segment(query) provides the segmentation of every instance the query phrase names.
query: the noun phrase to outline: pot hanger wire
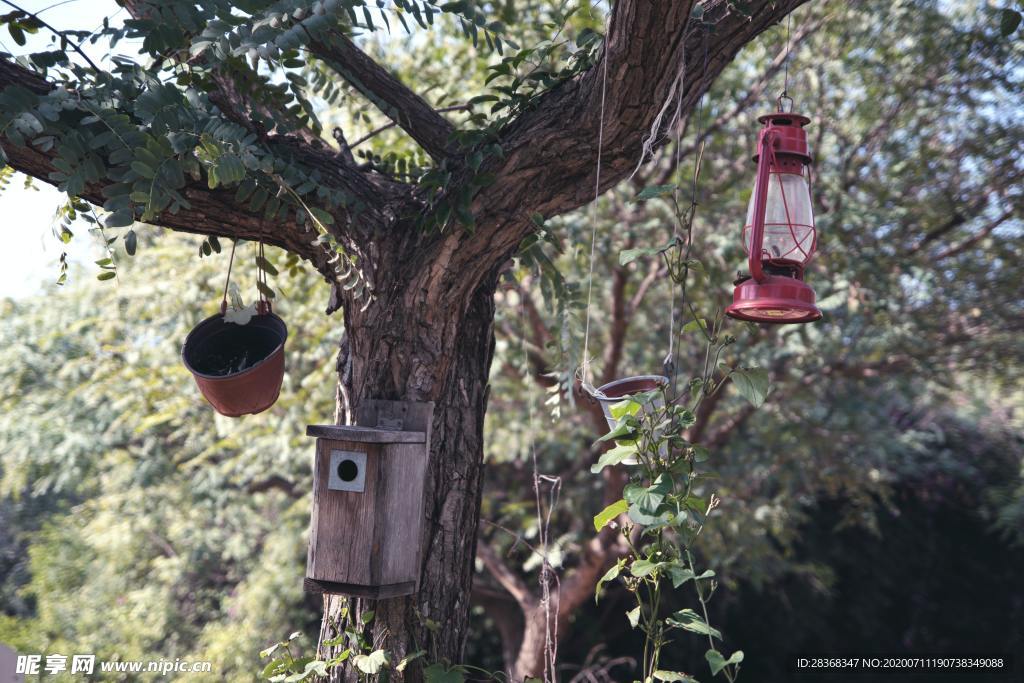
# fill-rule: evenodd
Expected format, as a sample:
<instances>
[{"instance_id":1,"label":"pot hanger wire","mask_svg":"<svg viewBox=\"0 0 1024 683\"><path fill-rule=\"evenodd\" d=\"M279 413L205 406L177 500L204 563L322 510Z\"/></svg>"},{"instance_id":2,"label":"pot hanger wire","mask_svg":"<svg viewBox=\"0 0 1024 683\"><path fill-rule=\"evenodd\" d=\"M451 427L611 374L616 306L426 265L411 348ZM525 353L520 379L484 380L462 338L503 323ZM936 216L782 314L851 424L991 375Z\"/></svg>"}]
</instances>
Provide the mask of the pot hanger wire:
<instances>
[{"instance_id":1,"label":"pot hanger wire","mask_svg":"<svg viewBox=\"0 0 1024 683\"><path fill-rule=\"evenodd\" d=\"M585 331L580 373L583 389L592 395L600 393L590 384L589 338L593 293L593 276L596 246L598 203L601 192L601 170L608 67L606 42L602 60L601 102L600 106L596 162L594 199L591 206L591 244L588 271L588 283ZM698 182L701 159L703 155L703 126L705 93L702 93L698 103L698 108L694 170L691 191L691 203L688 211L686 252L687 258L692 242L692 221L698 201ZM685 80L686 52L684 45L679 77L680 85L676 91L676 106L673 124L676 130L675 171L677 175L681 165L680 150L682 127L682 107L683 89L680 84ZM675 328L675 287L671 292L670 320L668 352L663 362L664 368L675 384L675 357L679 353L674 344ZM709 59L708 50L708 29L703 24L703 68L701 78L702 88L706 79ZM688 34L692 13L684 29L684 35ZM608 23L606 19L605 40L607 41Z\"/></svg>"},{"instance_id":2,"label":"pot hanger wire","mask_svg":"<svg viewBox=\"0 0 1024 683\"><path fill-rule=\"evenodd\" d=\"M224 314L227 310L227 300L229 287L235 252L237 245L237 240L232 240L232 246L230 254L228 267L223 290L221 306L221 313Z\"/></svg>"},{"instance_id":3,"label":"pot hanger wire","mask_svg":"<svg viewBox=\"0 0 1024 683\"><path fill-rule=\"evenodd\" d=\"M590 370L589 345L589 337L591 317L591 308L593 289L593 276L596 247L596 242L598 218L598 202L601 191L601 168L608 68L607 43L611 12L609 9L605 24L604 43L602 49L602 65L601 92L598 127L598 134L595 177L595 186L594 199L592 203L591 219L592 229L589 260L588 281L584 343L581 364L581 382L584 389L591 393L595 392L589 381Z\"/></svg>"},{"instance_id":4,"label":"pot hanger wire","mask_svg":"<svg viewBox=\"0 0 1024 683\"><path fill-rule=\"evenodd\" d=\"M266 271L263 266L266 261L264 250L264 244L261 239L257 244L256 250L257 281L257 288L256 309L258 314L270 313L271 303L265 292L269 290ZM222 314L226 313L228 306L228 296L233 266L238 240L234 239L232 243L228 266L223 289L220 309Z\"/></svg>"}]
</instances>

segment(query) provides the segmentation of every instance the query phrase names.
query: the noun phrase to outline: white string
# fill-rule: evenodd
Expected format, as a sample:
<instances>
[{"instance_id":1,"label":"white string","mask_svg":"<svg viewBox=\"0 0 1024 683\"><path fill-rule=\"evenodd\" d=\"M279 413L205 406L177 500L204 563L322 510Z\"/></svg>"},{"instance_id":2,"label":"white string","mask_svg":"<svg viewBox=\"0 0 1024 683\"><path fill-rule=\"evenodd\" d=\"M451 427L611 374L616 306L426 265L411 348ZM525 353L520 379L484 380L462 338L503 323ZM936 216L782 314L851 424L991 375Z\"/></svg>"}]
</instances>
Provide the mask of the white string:
<instances>
[{"instance_id":1,"label":"white string","mask_svg":"<svg viewBox=\"0 0 1024 683\"><path fill-rule=\"evenodd\" d=\"M561 477L540 474L536 449L533 387L530 376L530 362L526 344L527 326L524 301L526 293L520 288L519 295L519 319L524 378L527 383L526 396L528 411L527 442L531 458L539 541L542 563L540 579L541 589L541 603L543 607L545 620L544 683L556 683L558 639L558 623L560 608L560 581L549 560L549 533L551 517L557 504L561 486ZM541 481L551 484L547 513L544 515L541 491ZM556 601L553 615L551 607L551 584L553 580L556 586Z\"/></svg>"},{"instance_id":2,"label":"white string","mask_svg":"<svg viewBox=\"0 0 1024 683\"><path fill-rule=\"evenodd\" d=\"M604 45L602 56L603 67L599 121L597 154L595 176L595 194L592 206L592 227L591 246L589 263L585 334L582 363L582 382L585 388L588 384L589 368L590 363L589 354L589 338L593 284L593 273L595 260L598 211L598 201L600 194L601 164L603 141L603 133L606 98L606 91L608 68L608 26L611 21L606 21Z\"/></svg>"}]
</instances>

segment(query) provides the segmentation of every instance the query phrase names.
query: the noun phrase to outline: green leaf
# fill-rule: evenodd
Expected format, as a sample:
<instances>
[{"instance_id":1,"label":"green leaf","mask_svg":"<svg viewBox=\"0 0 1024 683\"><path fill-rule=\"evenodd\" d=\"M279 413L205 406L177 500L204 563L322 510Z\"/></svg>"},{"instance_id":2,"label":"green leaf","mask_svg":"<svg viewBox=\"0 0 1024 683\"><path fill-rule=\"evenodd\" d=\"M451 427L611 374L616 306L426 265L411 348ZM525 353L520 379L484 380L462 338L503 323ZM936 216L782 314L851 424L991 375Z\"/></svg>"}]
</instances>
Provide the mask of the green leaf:
<instances>
[{"instance_id":1,"label":"green leaf","mask_svg":"<svg viewBox=\"0 0 1024 683\"><path fill-rule=\"evenodd\" d=\"M131 163L130 168L144 178L151 179L155 177L155 170L143 162L136 160Z\"/></svg>"},{"instance_id":2,"label":"green leaf","mask_svg":"<svg viewBox=\"0 0 1024 683\"><path fill-rule=\"evenodd\" d=\"M761 406L764 402L768 393L769 385L769 378L767 370L760 368L746 368L733 370L730 375L738 390L755 408Z\"/></svg>"},{"instance_id":3,"label":"green leaf","mask_svg":"<svg viewBox=\"0 0 1024 683\"><path fill-rule=\"evenodd\" d=\"M659 562L653 562L647 559L634 560L630 567L630 571L633 576L637 578L643 578L649 576L663 566L663 563Z\"/></svg>"},{"instance_id":4,"label":"green leaf","mask_svg":"<svg viewBox=\"0 0 1024 683\"><path fill-rule=\"evenodd\" d=\"M621 498L620 500L607 506L597 515L593 519L595 530L599 532L610 522L628 509L628 502Z\"/></svg>"},{"instance_id":5,"label":"green leaf","mask_svg":"<svg viewBox=\"0 0 1024 683\"><path fill-rule=\"evenodd\" d=\"M257 265L268 274L275 276L279 274L276 268L269 260L262 256L257 256L256 261ZM372 612L368 612L371 616L372 619Z\"/></svg>"},{"instance_id":6,"label":"green leaf","mask_svg":"<svg viewBox=\"0 0 1024 683\"><path fill-rule=\"evenodd\" d=\"M710 451L706 447L699 445L693 445L692 448L694 457L694 461L699 463L707 461L710 457Z\"/></svg>"},{"instance_id":7,"label":"green leaf","mask_svg":"<svg viewBox=\"0 0 1024 683\"><path fill-rule=\"evenodd\" d=\"M672 184L668 184L666 185L658 185L648 186L642 189L640 193L638 193L634 199L634 201L642 201L658 197L661 197L671 195L676 189L676 185Z\"/></svg>"},{"instance_id":8,"label":"green leaf","mask_svg":"<svg viewBox=\"0 0 1024 683\"><path fill-rule=\"evenodd\" d=\"M705 657L708 662L713 675L717 675L721 671L727 666L741 663L745 657L743 651L736 651L726 660L721 653L714 649L710 649L706 652Z\"/></svg>"},{"instance_id":9,"label":"green leaf","mask_svg":"<svg viewBox=\"0 0 1024 683\"><path fill-rule=\"evenodd\" d=\"M630 425L626 423L616 425L616 427L598 439L597 442L602 442L627 437L633 437L635 429Z\"/></svg>"},{"instance_id":10,"label":"green leaf","mask_svg":"<svg viewBox=\"0 0 1024 683\"><path fill-rule=\"evenodd\" d=\"M696 679L686 674L671 671L661 670L656 670L651 676L656 680L669 682L692 683L698 683Z\"/></svg>"},{"instance_id":11,"label":"green leaf","mask_svg":"<svg viewBox=\"0 0 1024 683\"><path fill-rule=\"evenodd\" d=\"M333 215L321 209L314 207L310 207L309 210L315 220L325 226L334 224L334 219Z\"/></svg>"},{"instance_id":12,"label":"green leaf","mask_svg":"<svg viewBox=\"0 0 1024 683\"><path fill-rule=\"evenodd\" d=\"M716 629L707 624L704 619L691 609L684 609L675 613L665 621L671 626L679 628L695 633L703 635L708 635L720 639L722 638L721 633Z\"/></svg>"},{"instance_id":13,"label":"green leaf","mask_svg":"<svg viewBox=\"0 0 1024 683\"><path fill-rule=\"evenodd\" d=\"M694 578L694 572L691 570L675 564L671 564L666 569L674 588L678 588L685 583L685 582Z\"/></svg>"},{"instance_id":14,"label":"green leaf","mask_svg":"<svg viewBox=\"0 0 1024 683\"><path fill-rule=\"evenodd\" d=\"M262 293L266 298L271 299L276 298L276 294L274 290L264 283L260 281L257 281L257 287L258 291Z\"/></svg>"},{"instance_id":15,"label":"green leaf","mask_svg":"<svg viewBox=\"0 0 1024 683\"><path fill-rule=\"evenodd\" d=\"M631 398L628 398L611 405L609 408L611 416L616 420L620 420L627 415L635 415L643 408L641 403Z\"/></svg>"},{"instance_id":16,"label":"green leaf","mask_svg":"<svg viewBox=\"0 0 1024 683\"><path fill-rule=\"evenodd\" d=\"M463 667L455 666L449 669L439 662L426 667L423 671L424 679L426 683L463 683L465 679Z\"/></svg>"},{"instance_id":17,"label":"green leaf","mask_svg":"<svg viewBox=\"0 0 1024 683\"><path fill-rule=\"evenodd\" d=\"M132 209L121 209L106 216L104 220L104 226L108 228L126 227L132 225L134 221L134 215Z\"/></svg>"},{"instance_id":18,"label":"green leaf","mask_svg":"<svg viewBox=\"0 0 1024 683\"><path fill-rule=\"evenodd\" d=\"M290 675L283 679L285 683L294 683L306 680L314 676L321 677L327 676L326 662L320 660L306 661L303 671Z\"/></svg>"},{"instance_id":19,"label":"green leaf","mask_svg":"<svg viewBox=\"0 0 1024 683\"><path fill-rule=\"evenodd\" d=\"M1014 33L1020 24L1023 18L1021 13L1009 8L1006 8L1001 10L1000 25L1000 29L1002 36L1007 37Z\"/></svg>"},{"instance_id":20,"label":"green leaf","mask_svg":"<svg viewBox=\"0 0 1024 683\"><path fill-rule=\"evenodd\" d=\"M396 667L396 671L403 672L409 663L424 656L428 652L425 650L419 650L404 657Z\"/></svg>"},{"instance_id":21,"label":"green leaf","mask_svg":"<svg viewBox=\"0 0 1024 683\"><path fill-rule=\"evenodd\" d=\"M682 331L684 333L701 330L706 332L708 328L706 319L698 318L687 323L683 326Z\"/></svg>"},{"instance_id":22,"label":"green leaf","mask_svg":"<svg viewBox=\"0 0 1024 683\"><path fill-rule=\"evenodd\" d=\"M132 230L128 230L124 236L124 245L126 253L130 256L135 255L137 247L137 234Z\"/></svg>"},{"instance_id":23,"label":"green leaf","mask_svg":"<svg viewBox=\"0 0 1024 683\"><path fill-rule=\"evenodd\" d=\"M725 666L725 659L719 651L712 649L710 649L706 652L705 657L709 665L713 675L717 675Z\"/></svg>"},{"instance_id":24,"label":"green leaf","mask_svg":"<svg viewBox=\"0 0 1024 683\"><path fill-rule=\"evenodd\" d=\"M369 655L360 654L354 658L353 662L358 669L364 673L369 674L377 674L384 668L390 665L390 654L380 649L373 652Z\"/></svg>"},{"instance_id":25,"label":"green leaf","mask_svg":"<svg viewBox=\"0 0 1024 683\"><path fill-rule=\"evenodd\" d=\"M266 665L261 674L262 678L269 679L285 670L286 664L285 660L280 658L272 660ZM260 652L260 656L266 656L262 654L267 651L266 650Z\"/></svg>"},{"instance_id":26,"label":"green leaf","mask_svg":"<svg viewBox=\"0 0 1024 683\"><path fill-rule=\"evenodd\" d=\"M116 277L116 273L110 270L106 270L97 275L97 280L104 281L112 279Z\"/></svg>"},{"instance_id":27,"label":"green leaf","mask_svg":"<svg viewBox=\"0 0 1024 683\"><path fill-rule=\"evenodd\" d=\"M640 616L640 606L638 606L633 609L627 612L626 615L629 622L633 628L636 628L639 622Z\"/></svg>"},{"instance_id":28,"label":"green leaf","mask_svg":"<svg viewBox=\"0 0 1024 683\"><path fill-rule=\"evenodd\" d=\"M659 475L653 484L649 487L633 484L627 485L624 490L624 497L626 501L639 507L641 511L651 515L655 514L665 497L672 489L672 478L663 473Z\"/></svg>"},{"instance_id":29,"label":"green leaf","mask_svg":"<svg viewBox=\"0 0 1024 683\"><path fill-rule=\"evenodd\" d=\"M624 266L644 256L655 256L659 253L659 249L647 248L634 248L621 251L619 255L619 261L620 265Z\"/></svg>"},{"instance_id":30,"label":"green leaf","mask_svg":"<svg viewBox=\"0 0 1024 683\"><path fill-rule=\"evenodd\" d=\"M614 448L602 454L597 463L591 467L591 472L596 474L601 472L605 467L617 465L630 458L634 458L637 452L637 447L635 443L618 445Z\"/></svg>"},{"instance_id":31,"label":"green leaf","mask_svg":"<svg viewBox=\"0 0 1024 683\"><path fill-rule=\"evenodd\" d=\"M24 46L26 43L26 39L24 33L16 23L10 23L8 26L8 31L15 42L20 46Z\"/></svg>"},{"instance_id":32,"label":"green leaf","mask_svg":"<svg viewBox=\"0 0 1024 683\"><path fill-rule=\"evenodd\" d=\"M606 572L599 580L595 588L595 603L598 601L601 589L604 584L614 580L620 575L621 570L625 563L625 559L619 559L617 563Z\"/></svg>"}]
</instances>

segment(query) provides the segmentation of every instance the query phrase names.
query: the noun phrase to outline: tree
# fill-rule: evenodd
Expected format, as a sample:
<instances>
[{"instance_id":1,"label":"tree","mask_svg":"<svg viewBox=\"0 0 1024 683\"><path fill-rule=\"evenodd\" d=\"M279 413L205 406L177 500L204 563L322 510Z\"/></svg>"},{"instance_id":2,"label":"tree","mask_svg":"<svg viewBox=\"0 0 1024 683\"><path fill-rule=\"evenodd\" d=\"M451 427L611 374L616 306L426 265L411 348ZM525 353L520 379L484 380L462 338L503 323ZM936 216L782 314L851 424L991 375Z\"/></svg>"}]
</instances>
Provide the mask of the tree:
<instances>
[{"instance_id":1,"label":"tree","mask_svg":"<svg viewBox=\"0 0 1024 683\"><path fill-rule=\"evenodd\" d=\"M571 59L549 47L544 59L564 60L565 67L504 88L493 117L472 114L460 129L358 47L351 34L376 27L370 7L359 2L265 2L155 3L125 0L132 17L122 28L105 24L98 34L115 42L125 37L142 39L146 66L119 58L104 72L77 45L88 33L62 32L58 49L0 63L2 145L8 165L106 211L103 226L113 231L138 221L217 238L259 240L310 263L333 288L328 313L342 309L345 333L339 357L340 415L368 397L436 401L426 497L428 524L420 594L412 598L379 601L373 628L396 658L426 644L440 657L459 661L465 639L482 478L483 422L493 344L494 293L502 267L535 228L531 215L554 216L584 204L592 195L598 139L602 139L601 191L622 179L641 161L645 140L657 146L671 119L666 110L688 111L741 48L804 1L785 0L744 10L745 3L644 2L624 0L614 6L600 50L582 50ZM356 163L342 130L334 129L338 150L326 144L309 102L312 88L295 70L311 64L348 83L413 139L432 160L402 182L398 170ZM468 33L500 48L503 29L470 3L434 4L403 0L385 8L404 22L411 16L425 27L438 12L452 14ZM3 18L13 36L50 27L38 17L18 9ZM332 633L342 619L342 600L325 601L324 636ZM445 628L427 629L428 618ZM414 665L405 678L419 679Z\"/></svg>"}]
</instances>

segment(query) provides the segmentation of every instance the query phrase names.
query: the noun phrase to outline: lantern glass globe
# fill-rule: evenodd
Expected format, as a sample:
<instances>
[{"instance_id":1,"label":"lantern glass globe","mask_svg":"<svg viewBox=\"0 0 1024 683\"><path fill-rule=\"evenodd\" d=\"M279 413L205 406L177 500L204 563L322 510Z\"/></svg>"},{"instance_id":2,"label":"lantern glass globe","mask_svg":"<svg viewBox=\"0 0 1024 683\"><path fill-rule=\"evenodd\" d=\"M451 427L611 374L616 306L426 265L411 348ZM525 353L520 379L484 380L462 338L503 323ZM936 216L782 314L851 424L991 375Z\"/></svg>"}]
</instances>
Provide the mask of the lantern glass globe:
<instances>
[{"instance_id":1,"label":"lantern glass globe","mask_svg":"<svg viewBox=\"0 0 1024 683\"><path fill-rule=\"evenodd\" d=\"M806 178L799 173L772 172L769 177L762 247L762 261L784 261L806 263L814 251L815 243L815 230L809 188ZM749 201L743 236L745 248L749 254L751 230L754 219L754 192Z\"/></svg>"}]
</instances>

